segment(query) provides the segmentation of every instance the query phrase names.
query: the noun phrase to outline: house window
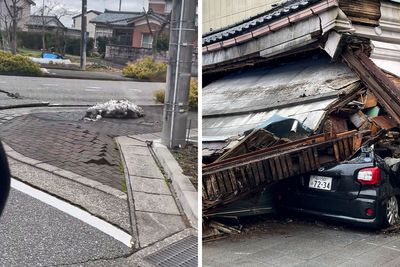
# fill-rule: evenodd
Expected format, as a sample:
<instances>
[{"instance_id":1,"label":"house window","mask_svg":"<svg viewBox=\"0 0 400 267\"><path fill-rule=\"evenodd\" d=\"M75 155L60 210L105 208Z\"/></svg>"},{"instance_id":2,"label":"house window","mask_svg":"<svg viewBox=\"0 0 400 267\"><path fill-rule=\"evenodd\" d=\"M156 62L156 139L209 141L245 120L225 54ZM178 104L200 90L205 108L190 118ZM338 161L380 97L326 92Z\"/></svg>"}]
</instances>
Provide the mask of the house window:
<instances>
[{"instance_id":1,"label":"house window","mask_svg":"<svg viewBox=\"0 0 400 267\"><path fill-rule=\"evenodd\" d=\"M142 33L142 38L141 47L146 48L152 48L153 38L153 36L149 33Z\"/></svg>"}]
</instances>

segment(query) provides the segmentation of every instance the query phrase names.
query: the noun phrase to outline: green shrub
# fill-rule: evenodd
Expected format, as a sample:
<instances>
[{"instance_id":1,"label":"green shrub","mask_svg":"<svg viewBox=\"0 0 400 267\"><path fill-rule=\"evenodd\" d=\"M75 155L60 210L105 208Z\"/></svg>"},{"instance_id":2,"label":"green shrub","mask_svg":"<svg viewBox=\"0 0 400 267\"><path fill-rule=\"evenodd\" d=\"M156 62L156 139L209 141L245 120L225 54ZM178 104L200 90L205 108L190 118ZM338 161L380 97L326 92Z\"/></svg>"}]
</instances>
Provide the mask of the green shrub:
<instances>
[{"instance_id":1,"label":"green shrub","mask_svg":"<svg viewBox=\"0 0 400 267\"><path fill-rule=\"evenodd\" d=\"M197 79L191 79L190 83L189 100L189 108L192 110L197 110L198 106L198 86ZM156 102L160 103L164 103L165 99L165 90L161 89L156 91L155 91L153 95Z\"/></svg>"},{"instance_id":2,"label":"green shrub","mask_svg":"<svg viewBox=\"0 0 400 267\"><path fill-rule=\"evenodd\" d=\"M155 101L158 103L164 103L165 99L165 91L164 89L160 89L156 91L155 90L154 95Z\"/></svg>"},{"instance_id":3,"label":"green shrub","mask_svg":"<svg viewBox=\"0 0 400 267\"><path fill-rule=\"evenodd\" d=\"M191 79L190 83L189 100L189 106L192 110L193 109L197 110L198 106L198 84L197 79Z\"/></svg>"},{"instance_id":4,"label":"green shrub","mask_svg":"<svg viewBox=\"0 0 400 267\"><path fill-rule=\"evenodd\" d=\"M133 63L128 63L126 67L123 70L123 75L127 77L152 81L158 81L162 82L166 80L167 63L159 61L155 61L150 57L146 56L146 57Z\"/></svg>"},{"instance_id":5,"label":"green shrub","mask_svg":"<svg viewBox=\"0 0 400 267\"><path fill-rule=\"evenodd\" d=\"M0 51L0 73L3 74L25 75L32 76L38 76L42 74L42 72L40 69L39 65L30 60L29 58L19 55L14 56L10 53L2 51Z\"/></svg>"}]
</instances>

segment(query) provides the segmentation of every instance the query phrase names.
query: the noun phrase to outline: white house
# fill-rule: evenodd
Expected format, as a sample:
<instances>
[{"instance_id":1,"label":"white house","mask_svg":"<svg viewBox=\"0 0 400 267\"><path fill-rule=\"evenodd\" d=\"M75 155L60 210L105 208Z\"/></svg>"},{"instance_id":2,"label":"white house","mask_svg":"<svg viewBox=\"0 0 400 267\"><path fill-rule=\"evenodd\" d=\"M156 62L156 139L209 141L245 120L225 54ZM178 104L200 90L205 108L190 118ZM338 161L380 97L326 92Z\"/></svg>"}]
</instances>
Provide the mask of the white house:
<instances>
[{"instance_id":1,"label":"white house","mask_svg":"<svg viewBox=\"0 0 400 267\"><path fill-rule=\"evenodd\" d=\"M93 10L89 10L87 13L87 23L88 21L87 28L87 32L89 33L89 37L91 38L95 38L95 34L96 28L95 24L90 22L92 20L96 17L102 13L102 12L97 11ZM81 28L82 18L81 14L75 15L77 16L72 17L73 21L73 25L72 28L80 30Z\"/></svg>"},{"instance_id":2,"label":"white house","mask_svg":"<svg viewBox=\"0 0 400 267\"><path fill-rule=\"evenodd\" d=\"M35 3L35 2L31 0L20 0L22 1L18 1L18 28L21 30L26 30L26 24L28 23L31 11L31 6L36 4ZM6 6L6 2L7 2L10 9L13 5L11 0L1 0L0 3L0 29L4 29L10 26L11 20L8 10Z\"/></svg>"}]
</instances>

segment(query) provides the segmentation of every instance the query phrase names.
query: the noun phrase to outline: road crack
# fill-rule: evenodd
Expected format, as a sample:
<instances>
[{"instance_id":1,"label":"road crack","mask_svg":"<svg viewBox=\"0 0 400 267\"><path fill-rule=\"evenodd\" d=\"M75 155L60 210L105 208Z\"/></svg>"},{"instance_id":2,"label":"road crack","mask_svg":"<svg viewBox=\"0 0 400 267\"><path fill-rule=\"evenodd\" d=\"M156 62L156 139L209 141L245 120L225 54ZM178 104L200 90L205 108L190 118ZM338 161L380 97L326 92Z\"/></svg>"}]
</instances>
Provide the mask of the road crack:
<instances>
[{"instance_id":1,"label":"road crack","mask_svg":"<svg viewBox=\"0 0 400 267\"><path fill-rule=\"evenodd\" d=\"M102 257L94 259L90 259L85 261L81 261L68 263L64 263L52 265L47 265L50 267L66 266L79 265L89 263L95 263L99 261L110 261L122 259L126 259L131 256L139 250L131 249L133 250L128 253L126 253L122 255L111 257Z\"/></svg>"}]
</instances>

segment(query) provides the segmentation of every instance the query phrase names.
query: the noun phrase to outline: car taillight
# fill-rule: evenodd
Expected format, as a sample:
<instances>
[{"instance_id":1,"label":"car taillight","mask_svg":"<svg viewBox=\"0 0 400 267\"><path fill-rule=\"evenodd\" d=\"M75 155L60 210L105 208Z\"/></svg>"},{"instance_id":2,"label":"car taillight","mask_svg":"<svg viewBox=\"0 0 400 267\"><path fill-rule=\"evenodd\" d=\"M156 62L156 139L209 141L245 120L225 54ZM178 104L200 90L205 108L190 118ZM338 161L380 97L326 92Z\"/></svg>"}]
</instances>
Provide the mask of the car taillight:
<instances>
[{"instance_id":1,"label":"car taillight","mask_svg":"<svg viewBox=\"0 0 400 267\"><path fill-rule=\"evenodd\" d=\"M377 167L372 167L374 168L369 168L361 169L358 173L357 180L363 184L370 185L374 185L379 183L380 181L380 169Z\"/></svg>"}]
</instances>

